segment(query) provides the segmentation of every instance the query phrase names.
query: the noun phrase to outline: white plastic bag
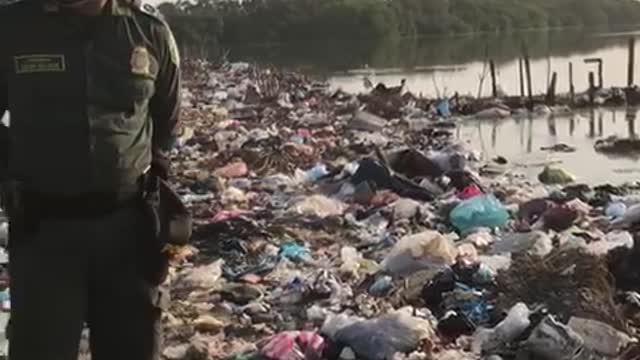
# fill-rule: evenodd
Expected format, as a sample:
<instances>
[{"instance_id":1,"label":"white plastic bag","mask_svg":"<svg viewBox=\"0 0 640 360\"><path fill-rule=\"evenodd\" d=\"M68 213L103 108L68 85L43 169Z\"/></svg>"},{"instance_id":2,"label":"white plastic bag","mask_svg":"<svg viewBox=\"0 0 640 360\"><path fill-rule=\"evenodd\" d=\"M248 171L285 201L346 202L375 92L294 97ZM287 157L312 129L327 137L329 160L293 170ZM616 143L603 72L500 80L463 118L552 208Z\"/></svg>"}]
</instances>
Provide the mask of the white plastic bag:
<instances>
[{"instance_id":1,"label":"white plastic bag","mask_svg":"<svg viewBox=\"0 0 640 360\"><path fill-rule=\"evenodd\" d=\"M382 267L384 271L395 277L402 277L416 272L421 270L436 269L451 265L456 261L457 253L457 249L452 241L436 231L427 231L407 236L401 239L392 249L382 263Z\"/></svg>"}]
</instances>

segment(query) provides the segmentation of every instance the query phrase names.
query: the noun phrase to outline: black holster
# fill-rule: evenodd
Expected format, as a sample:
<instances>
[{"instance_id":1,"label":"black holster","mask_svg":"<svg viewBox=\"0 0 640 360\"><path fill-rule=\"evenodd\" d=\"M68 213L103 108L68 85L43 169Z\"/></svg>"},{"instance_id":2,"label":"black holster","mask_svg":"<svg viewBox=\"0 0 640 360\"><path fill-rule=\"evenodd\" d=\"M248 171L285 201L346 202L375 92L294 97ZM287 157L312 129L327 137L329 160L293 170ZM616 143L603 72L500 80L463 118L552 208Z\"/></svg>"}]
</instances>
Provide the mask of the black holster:
<instances>
[{"instance_id":1,"label":"black holster","mask_svg":"<svg viewBox=\"0 0 640 360\"><path fill-rule=\"evenodd\" d=\"M143 200L144 207L149 223L143 254L148 254L143 259L149 266L148 281L157 284L163 283L166 278L168 270L169 255L166 250L168 245L179 246L187 245L191 236L192 228L192 218L188 209L166 181L152 174L144 175ZM154 254L159 256L148 256Z\"/></svg>"}]
</instances>

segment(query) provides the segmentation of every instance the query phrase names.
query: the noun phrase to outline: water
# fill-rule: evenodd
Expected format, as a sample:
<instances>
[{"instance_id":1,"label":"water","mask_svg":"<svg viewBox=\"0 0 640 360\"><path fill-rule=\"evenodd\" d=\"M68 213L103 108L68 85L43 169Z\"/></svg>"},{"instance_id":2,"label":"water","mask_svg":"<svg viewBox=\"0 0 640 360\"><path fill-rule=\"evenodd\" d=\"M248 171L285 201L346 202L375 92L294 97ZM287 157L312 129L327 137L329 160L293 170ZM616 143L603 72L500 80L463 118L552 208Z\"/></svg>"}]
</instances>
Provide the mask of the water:
<instances>
[{"instance_id":1,"label":"water","mask_svg":"<svg viewBox=\"0 0 640 360\"><path fill-rule=\"evenodd\" d=\"M491 86L485 59L489 58L495 60L499 86L509 94L519 94L518 57L522 56L522 45L526 45L531 58L532 84L535 93L546 91L550 73L558 72L558 92L567 92L569 88L568 75L568 62L574 62L574 82L577 90L586 90L588 71L597 71L597 65L583 63L586 58L602 58L604 62L604 86L625 85L627 77L627 42L633 31L604 32L569 30L523 32L505 35L490 35L443 37L431 37L409 40L364 41L356 43L330 41L323 43L303 43L274 46L231 46L231 58L274 64L281 67L293 68L326 78L334 86L353 93L364 92L363 77L368 76L373 83L383 82L390 86L399 85L402 78L407 80L407 89L416 94L431 96L458 93L478 95L480 74L486 73L482 94L489 95Z\"/></svg>"},{"instance_id":2,"label":"water","mask_svg":"<svg viewBox=\"0 0 640 360\"><path fill-rule=\"evenodd\" d=\"M522 45L526 44L531 60L533 91L540 94L546 90L551 72L558 72L558 93L569 92L569 62L573 63L575 91L586 91L588 71L597 72L597 66L583 62L587 58L602 58L604 86L625 86L627 80L628 38L639 33L632 31L582 31L565 29L558 31L536 31L502 35L436 37L408 40L349 43L335 41L309 44L291 44L279 46L240 46L231 48L232 59L251 60L299 70L325 78L335 87L354 93L364 92L363 77L367 76L374 83L383 82L390 86L399 85L402 78L407 80L407 89L413 93L431 97L459 93L477 96L480 89L484 96L490 95L491 87L488 73L481 90L479 77L488 70L485 59L490 58L496 62L499 86L508 94L520 94L518 58L522 55ZM539 164L559 160L561 166L573 173L582 181L594 184L606 182L618 183L640 179L639 157L611 158L595 152L593 145L597 139L611 135L635 136L635 110L616 109L580 114L570 117L514 119L495 121L468 121L457 130L459 138L484 151L486 157L501 155L524 166L519 169L533 179L541 170ZM541 151L540 147L556 144L564 143L577 147L576 153L563 154ZM636 82L640 82L640 69L636 69Z\"/></svg>"},{"instance_id":3,"label":"water","mask_svg":"<svg viewBox=\"0 0 640 360\"><path fill-rule=\"evenodd\" d=\"M576 176L578 181L594 185L606 183L617 184L640 180L640 153L634 156L614 157L598 153L594 149L594 144L597 139L614 135L622 137L637 137L636 120L637 110L613 109L605 109L561 117L544 117L487 121L466 121L457 131L457 137L472 144L475 149L481 150L485 159L491 159L499 155L505 156L516 166L516 170L534 180L542 170L543 164L552 163L567 170ZM541 150L541 148L561 143L576 147L578 151L571 153L555 153Z\"/></svg>"}]
</instances>

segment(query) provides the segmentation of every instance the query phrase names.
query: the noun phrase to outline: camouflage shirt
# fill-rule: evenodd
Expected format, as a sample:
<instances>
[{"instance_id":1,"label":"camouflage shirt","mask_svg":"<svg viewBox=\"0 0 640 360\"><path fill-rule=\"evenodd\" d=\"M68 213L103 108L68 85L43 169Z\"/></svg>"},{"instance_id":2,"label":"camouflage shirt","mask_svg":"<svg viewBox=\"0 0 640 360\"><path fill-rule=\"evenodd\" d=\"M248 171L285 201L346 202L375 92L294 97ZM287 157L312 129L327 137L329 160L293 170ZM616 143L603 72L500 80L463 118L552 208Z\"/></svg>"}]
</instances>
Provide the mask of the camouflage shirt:
<instances>
[{"instance_id":1,"label":"camouflage shirt","mask_svg":"<svg viewBox=\"0 0 640 360\"><path fill-rule=\"evenodd\" d=\"M0 7L0 115L7 109L11 115L10 128L0 126L0 166L4 165L4 176L20 181L35 191L60 195L80 195L86 193L118 191L120 187L132 185L149 167L154 157L160 158L170 148L178 120L180 96L179 54L171 31L154 8L147 5L141 7L125 0L109 0L100 16L83 16L66 13L53 4L40 0L24 0Z\"/></svg>"}]
</instances>

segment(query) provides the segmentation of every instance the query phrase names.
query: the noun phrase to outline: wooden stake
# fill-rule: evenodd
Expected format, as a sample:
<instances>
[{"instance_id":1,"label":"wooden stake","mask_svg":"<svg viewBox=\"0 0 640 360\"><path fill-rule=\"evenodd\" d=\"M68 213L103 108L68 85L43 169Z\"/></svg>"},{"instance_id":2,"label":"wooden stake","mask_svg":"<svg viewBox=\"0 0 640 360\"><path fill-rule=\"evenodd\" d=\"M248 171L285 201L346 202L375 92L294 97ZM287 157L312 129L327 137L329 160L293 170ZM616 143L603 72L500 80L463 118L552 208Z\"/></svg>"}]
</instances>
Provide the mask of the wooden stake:
<instances>
[{"instance_id":1,"label":"wooden stake","mask_svg":"<svg viewBox=\"0 0 640 360\"><path fill-rule=\"evenodd\" d=\"M519 58L519 65L520 85L520 90L521 98L524 99L525 95L524 77L524 73L523 58Z\"/></svg>"},{"instance_id":2,"label":"wooden stake","mask_svg":"<svg viewBox=\"0 0 640 360\"><path fill-rule=\"evenodd\" d=\"M569 83L570 101L571 105L574 105L575 101L575 87L573 81L573 65L571 61L569 64Z\"/></svg>"},{"instance_id":3,"label":"wooden stake","mask_svg":"<svg viewBox=\"0 0 640 360\"><path fill-rule=\"evenodd\" d=\"M632 37L629 39L628 60L628 77L627 86L629 87L633 86L634 82L634 75L635 53L635 39L636 38Z\"/></svg>"},{"instance_id":4,"label":"wooden stake","mask_svg":"<svg viewBox=\"0 0 640 360\"><path fill-rule=\"evenodd\" d=\"M557 82L557 72L553 72L551 78L549 86L547 90L546 101L548 105L555 105L556 84Z\"/></svg>"},{"instance_id":5,"label":"wooden stake","mask_svg":"<svg viewBox=\"0 0 640 360\"><path fill-rule=\"evenodd\" d=\"M525 61L525 69L527 81L528 101L527 108L528 106L529 110L533 110L533 97L532 82L531 77L530 60L528 55L525 51L524 63Z\"/></svg>"},{"instance_id":6,"label":"wooden stake","mask_svg":"<svg viewBox=\"0 0 640 360\"><path fill-rule=\"evenodd\" d=\"M496 79L495 64L493 60L490 60L489 64L490 66L490 71L492 82L492 97L495 98L497 97L497 84Z\"/></svg>"},{"instance_id":7,"label":"wooden stake","mask_svg":"<svg viewBox=\"0 0 640 360\"><path fill-rule=\"evenodd\" d=\"M587 64L597 63L598 67L598 88L602 88L603 86L603 59L601 58L588 58L584 60L584 63Z\"/></svg>"},{"instance_id":8,"label":"wooden stake","mask_svg":"<svg viewBox=\"0 0 640 360\"><path fill-rule=\"evenodd\" d=\"M601 58L600 61L598 63L598 80L599 78L598 87L600 89L602 89L604 85L603 80L603 62Z\"/></svg>"},{"instance_id":9,"label":"wooden stake","mask_svg":"<svg viewBox=\"0 0 640 360\"><path fill-rule=\"evenodd\" d=\"M593 72L589 72L588 76L589 88L588 92L589 96L590 105L592 106L594 105L595 87L595 77Z\"/></svg>"}]
</instances>

